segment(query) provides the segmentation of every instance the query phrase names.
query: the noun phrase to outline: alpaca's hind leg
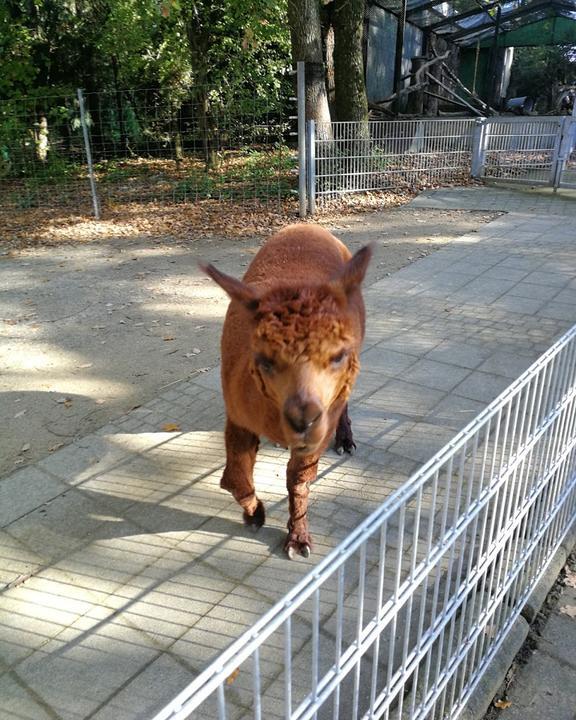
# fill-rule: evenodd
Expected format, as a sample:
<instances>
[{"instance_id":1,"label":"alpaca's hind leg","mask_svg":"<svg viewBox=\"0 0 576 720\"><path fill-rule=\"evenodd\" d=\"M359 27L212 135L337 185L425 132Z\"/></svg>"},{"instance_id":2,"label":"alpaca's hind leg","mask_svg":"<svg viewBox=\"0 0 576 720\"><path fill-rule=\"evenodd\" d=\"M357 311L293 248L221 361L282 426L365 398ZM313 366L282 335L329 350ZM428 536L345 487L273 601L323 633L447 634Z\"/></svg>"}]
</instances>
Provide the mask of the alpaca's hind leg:
<instances>
[{"instance_id":1,"label":"alpaca's hind leg","mask_svg":"<svg viewBox=\"0 0 576 720\"><path fill-rule=\"evenodd\" d=\"M244 510L243 516L245 524L258 528L265 523L265 512L263 503L256 497L253 479L253 471L259 444L258 436L245 429L238 426L227 419L225 433L226 457L226 466L220 484L222 488L229 491Z\"/></svg>"},{"instance_id":2,"label":"alpaca's hind leg","mask_svg":"<svg viewBox=\"0 0 576 720\"><path fill-rule=\"evenodd\" d=\"M343 409L337 424L334 448L338 454L342 454L345 452L349 454L353 454L356 448L356 444L354 442L351 423L348 413L348 405L346 404Z\"/></svg>"},{"instance_id":3,"label":"alpaca's hind leg","mask_svg":"<svg viewBox=\"0 0 576 720\"><path fill-rule=\"evenodd\" d=\"M308 506L309 485L316 479L319 456L296 456L292 455L288 464L287 473L287 487L289 495L289 510L288 533L285 543L284 548L290 559L294 559L297 553L309 558L312 547L312 540L308 530L307 510Z\"/></svg>"}]
</instances>

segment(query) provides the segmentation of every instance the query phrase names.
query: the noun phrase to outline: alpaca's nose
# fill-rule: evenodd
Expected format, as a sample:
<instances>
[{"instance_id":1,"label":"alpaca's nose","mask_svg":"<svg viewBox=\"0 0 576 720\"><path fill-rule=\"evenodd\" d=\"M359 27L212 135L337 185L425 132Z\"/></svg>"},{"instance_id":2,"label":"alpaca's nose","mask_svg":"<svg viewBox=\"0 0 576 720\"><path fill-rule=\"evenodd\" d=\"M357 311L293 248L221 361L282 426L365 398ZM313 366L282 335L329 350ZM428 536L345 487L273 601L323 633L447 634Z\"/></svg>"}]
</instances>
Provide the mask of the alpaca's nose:
<instances>
[{"instance_id":1,"label":"alpaca's nose","mask_svg":"<svg viewBox=\"0 0 576 720\"><path fill-rule=\"evenodd\" d=\"M298 395L294 395L287 400L284 405L284 416L286 421L292 430L297 433L303 434L313 426L320 418L322 414L322 408L316 401L306 399Z\"/></svg>"}]
</instances>

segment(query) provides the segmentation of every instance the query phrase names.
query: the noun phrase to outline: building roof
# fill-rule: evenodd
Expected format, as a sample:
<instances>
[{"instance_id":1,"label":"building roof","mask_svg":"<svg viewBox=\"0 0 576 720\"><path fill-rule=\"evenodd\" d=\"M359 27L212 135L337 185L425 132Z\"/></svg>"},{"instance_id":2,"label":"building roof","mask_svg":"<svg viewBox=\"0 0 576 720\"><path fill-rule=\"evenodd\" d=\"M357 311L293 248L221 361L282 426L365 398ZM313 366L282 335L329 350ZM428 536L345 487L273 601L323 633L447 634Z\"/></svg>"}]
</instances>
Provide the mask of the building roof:
<instances>
[{"instance_id":1,"label":"building roof","mask_svg":"<svg viewBox=\"0 0 576 720\"><path fill-rule=\"evenodd\" d=\"M406 20L424 30L430 30L442 37L461 46L492 46L496 40L498 46L541 45L576 45L576 0L406 0ZM397 14L402 12L404 0L373 0L373 4Z\"/></svg>"}]
</instances>

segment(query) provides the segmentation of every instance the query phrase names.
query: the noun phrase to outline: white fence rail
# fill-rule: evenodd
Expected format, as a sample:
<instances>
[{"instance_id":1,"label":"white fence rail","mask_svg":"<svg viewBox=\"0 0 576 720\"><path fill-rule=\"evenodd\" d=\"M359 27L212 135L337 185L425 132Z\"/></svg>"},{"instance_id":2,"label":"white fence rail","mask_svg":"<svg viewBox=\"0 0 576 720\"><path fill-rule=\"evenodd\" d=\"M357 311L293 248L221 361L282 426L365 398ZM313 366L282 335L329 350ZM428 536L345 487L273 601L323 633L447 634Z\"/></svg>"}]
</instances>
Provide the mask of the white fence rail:
<instances>
[{"instance_id":1,"label":"white fence rail","mask_svg":"<svg viewBox=\"0 0 576 720\"><path fill-rule=\"evenodd\" d=\"M309 210L313 215L316 203L350 193L403 188L417 188L466 181L472 176L477 178L563 187L576 187L576 160L573 152L576 132L576 119L571 117L494 117L471 119L436 119L373 121L362 123L308 123L307 157Z\"/></svg>"},{"instance_id":2,"label":"white fence rail","mask_svg":"<svg viewBox=\"0 0 576 720\"><path fill-rule=\"evenodd\" d=\"M576 325L358 528L256 624L224 652L157 716L154 720L225 719L344 720L440 720L457 718L547 565L576 520Z\"/></svg>"}]
</instances>

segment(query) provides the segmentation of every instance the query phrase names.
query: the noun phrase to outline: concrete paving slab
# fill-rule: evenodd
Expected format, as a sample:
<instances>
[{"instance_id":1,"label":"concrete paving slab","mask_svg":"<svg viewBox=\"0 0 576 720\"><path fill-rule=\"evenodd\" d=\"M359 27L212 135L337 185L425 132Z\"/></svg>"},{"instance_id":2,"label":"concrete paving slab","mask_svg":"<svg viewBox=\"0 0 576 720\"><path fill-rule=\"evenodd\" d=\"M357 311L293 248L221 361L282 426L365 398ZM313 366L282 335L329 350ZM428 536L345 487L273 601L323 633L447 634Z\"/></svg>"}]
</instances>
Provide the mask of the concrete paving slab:
<instances>
[{"instance_id":1,"label":"concrete paving slab","mask_svg":"<svg viewBox=\"0 0 576 720\"><path fill-rule=\"evenodd\" d=\"M574 720L575 709L573 688L575 667L558 663L544 651L537 649L525 667L525 671L517 684L508 692L508 700L511 704L505 711L507 720L540 720L544 718L558 720Z\"/></svg>"},{"instance_id":2,"label":"concrete paving slab","mask_svg":"<svg viewBox=\"0 0 576 720\"><path fill-rule=\"evenodd\" d=\"M359 448L356 456L344 459L328 451L311 494L310 516L316 551L309 560L290 564L281 553L286 524L285 451L263 443L256 469L256 484L267 507L267 525L255 536L242 526L239 507L217 486L224 461L222 433L224 418L218 367L164 390L158 397L26 470L7 479L11 500L2 507L5 555L4 590L0 599L3 638L0 695L10 709L20 697L22 719L50 718L149 718L259 615L283 595L450 437L510 383L510 379L572 324L573 318L556 310L560 306L572 307L576 261L574 230L557 213L533 216L522 194L521 213L503 216L388 278L370 282L365 294L368 318L363 370L350 408ZM492 203L493 208L516 195L451 189L434 197L438 205ZM520 298L514 308L497 305L498 297ZM528 284L544 289L538 297L528 294ZM391 527L389 545L392 550L399 545ZM164 431L166 423L178 424L180 430ZM522 300L538 300L537 311Z\"/></svg>"},{"instance_id":3,"label":"concrete paving slab","mask_svg":"<svg viewBox=\"0 0 576 720\"><path fill-rule=\"evenodd\" d=\"M0 485L0 526L5 526L41 506L67 490L66 483L44 472L40 468L32 466L25 468L11 476Z\"/></svg>"},{"instance_id":4,"label":"concrete paving slab","mask_svg":"<svg viewBox=\"0 0 576 720\"><path fill-rule=\"evenodd\" d=\"M576 645L574 638L576 619L576 573L567 569L568 580L562 590L556 609L547 622L540 647L541 651L546 653L563 665L567 666L576 672Z\"/></svg>"},{"instance_id":5,"label":"concrete paving slab","mask_svg":"<svg viewBox=\"0 0 576 720\"><path fill-rule=\"evenodd\" d=\"M36 697L34 692L28 688L18 676L8 672L0 676L0 695L2 702L0 709L0 720L14 720L18 718L33 718L37 720L54 720L55 716L53 708L40 697Z\"/></svg>"}]
</instances>

